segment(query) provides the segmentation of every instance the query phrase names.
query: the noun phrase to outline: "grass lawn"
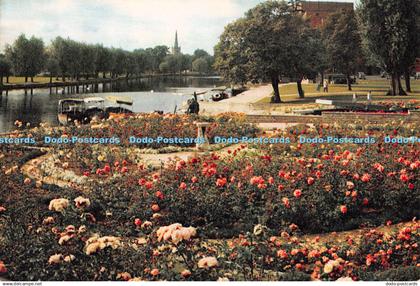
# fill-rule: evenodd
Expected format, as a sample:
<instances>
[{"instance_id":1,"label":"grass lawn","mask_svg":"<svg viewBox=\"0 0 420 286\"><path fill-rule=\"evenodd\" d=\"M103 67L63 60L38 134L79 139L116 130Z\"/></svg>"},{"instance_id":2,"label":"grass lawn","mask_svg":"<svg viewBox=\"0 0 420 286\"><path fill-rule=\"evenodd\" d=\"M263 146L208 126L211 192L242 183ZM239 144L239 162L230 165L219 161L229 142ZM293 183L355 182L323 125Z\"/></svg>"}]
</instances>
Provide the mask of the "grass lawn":
<instances>
[{"instance_id":1,"label":"grass lawn","mask_svg":"<svg viewBox=\"0 0 420 286\"><path fill-rule=\"evenodd\" d=\"M25 77L15 76L10 76L9 79L9 84L20 84L25 83ZM34 79L34 83L49 83L50 81L50 77L48 76L35 76ZM56 77L54 77L52 78L52 82L62 82L62 80L61 75L56 81ZM32 78L28 77L28 83L31 83L31 79ZM4 76L3 81L3 83L6 84L6 79ZM71 81L71 78L66 78L66 81ZM99 73L99 77L102 78L102 73ZM109 77L109 75L106 76Z\"/></svg>"},{"instance_id":2,"label":"grass lawn","mask_svg":"<svg viewBox=\"0 0 420 286\"><path fill-rule=\"evenodd\" d=\"M9 84L20 84L25 83L25 77L20 77L10 76L9 79ZM35 76L34 79L34 83L48 83L50 82L50 78L47 76ZM58 81L54 76L52 80L54 82L61 82L61 78L60 77ZM3 83L6 84L6 78L3 78ZM31 78L28 78L28 83L31 83Z\"/></svg>"},{"instance_id":3,"label":"grass lawn","mask_svg":"<svg viewBox=\"0 0 420 286\"><path fill-rule=\"evenodd\" d=\"M416 99L420 100L420 80L412 80L411 85L413 92L406 96L395 96L391 97L385 95L389 87L389 81L385 79L383 80L379 80L359 81L359 83L352 86L353 91L348 91L347 85L343 84L329 85L329 92L325 93L321 90L317 91L317 84L302 84L305 94L305 99L299 99L298 96L297 85L294 83L284 85L280 85L280 94L282 101L287 104L296 104L314 103L317 98L345 100L351 100L353 93L356 93L361 101L365 100L368 91L372 91L372 95L373 101L394 100L409 100ZM270 96L266 97L255 103L256 104L265 104L270 103L272 93ZM404 81L402 83L404 86Z\"/></svg>"}]
</instances>

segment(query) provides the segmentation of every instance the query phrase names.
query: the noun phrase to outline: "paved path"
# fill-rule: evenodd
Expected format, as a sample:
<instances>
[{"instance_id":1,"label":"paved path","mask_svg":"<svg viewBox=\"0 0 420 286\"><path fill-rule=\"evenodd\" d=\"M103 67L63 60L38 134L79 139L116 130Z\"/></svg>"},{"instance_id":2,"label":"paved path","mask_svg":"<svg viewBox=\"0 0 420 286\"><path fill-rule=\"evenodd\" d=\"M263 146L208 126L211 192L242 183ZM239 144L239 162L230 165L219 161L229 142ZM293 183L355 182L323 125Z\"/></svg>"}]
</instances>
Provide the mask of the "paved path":
<instances>
[{"instance_id":1,"label":"paved path","mask_svg":"<svg viewBox=\"0 0 420 286\"><path fill-rule=\"evenodd\" d=\"M200 102L200 114L214 114L226 112L231 112L252 113L252 109L251 104L260 100L270 95L272 91L272 85L262 85L257 87L253 88L235 96L218 102Z\"/></svg>"}]
</instances>

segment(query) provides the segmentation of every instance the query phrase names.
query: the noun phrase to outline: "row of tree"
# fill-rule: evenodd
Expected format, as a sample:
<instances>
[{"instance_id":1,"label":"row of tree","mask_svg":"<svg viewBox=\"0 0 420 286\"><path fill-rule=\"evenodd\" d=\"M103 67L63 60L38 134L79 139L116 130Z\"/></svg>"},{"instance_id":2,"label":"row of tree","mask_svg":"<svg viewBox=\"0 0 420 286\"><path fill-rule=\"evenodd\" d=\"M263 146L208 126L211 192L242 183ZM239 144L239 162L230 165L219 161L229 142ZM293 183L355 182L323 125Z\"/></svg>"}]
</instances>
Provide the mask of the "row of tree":
<instances>
[{"instance_id":1,"label":"row of tree","mask_svg":"<svg viewBox=\"0 0 420 286\"><path fill-rule=\"evenodd\" d=\"M301 82L303 78L315 78L317 74L321 74L321 84L324 72L328 71L346 74L348 89L351 90L351 77L356 71L361 70L368 64L376 66L392 75L391 95L403 94L399 77L404 73L408 73L416 58L418 27L417 22L419 10L415 0L361 0L360 7L355 11L341 11L331 15L320 29L311 28L309 21L299 9L298 1L267 1L248 11L245 16L226 26L215 49L215 68L228 82L237 83L271 81L274 91L273 102L281 102L278 84L281 77L287 77L296 81L300 98L304 96ZM406 89L410 88L408 76Z\"/></svg>"},{"instance_id":2,"label":"row of tree","mask_svg":"<svg viewBox=\"0 0 420 286\"><path fill-rule=\"evenodd\" d=\"M50 82L55 77L61 77L63 81L70 76L73 80L103 77L137 76L147 73L179 73L192 70L201 73L212 73L213 58L206 51L197 49L193 55L183 54L169 54L169 47L162 45L144 49L137 49L133 51L128 51L118 48L109 48L99 44L88 44L58 37L53 40L47 47L42 40L33 36L29 39L23 34L16 39L12 45L6 45L5 54L0 54L0 69L1 83L4 77L12 74L16 76L24 76L27 83L29 77L33 82L33 77L41 73L46 73L50 75Z\"/></svg>"}]
</instances>

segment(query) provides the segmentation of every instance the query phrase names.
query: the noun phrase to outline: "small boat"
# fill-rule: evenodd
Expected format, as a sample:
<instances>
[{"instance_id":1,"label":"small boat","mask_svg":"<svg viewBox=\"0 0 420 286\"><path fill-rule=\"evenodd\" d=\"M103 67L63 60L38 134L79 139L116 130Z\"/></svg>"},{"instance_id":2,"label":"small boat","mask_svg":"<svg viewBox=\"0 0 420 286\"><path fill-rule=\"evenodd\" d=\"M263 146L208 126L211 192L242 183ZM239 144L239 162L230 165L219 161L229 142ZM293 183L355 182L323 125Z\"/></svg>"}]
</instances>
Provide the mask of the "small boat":
<instances>
[{"instance_id":1,"label":"small boat","mask_svg":"<svg viewBox=\"0 0 420 286\"><path fill-rule=\"evenodd\" d=\"M106 99L111 102L119 106L112 105L114 106L107 106L104 111L108 114L112 113L125 114L133 113L129 106L131 107L133 104L133 100L131 97L117 96L107 96Z\"/></svg>"},{"instance_id":2,"label":"small boat","mask_svg":"<svg viewBox=\"0 0 420 286\"><path fill-rule=\"evenodd\" d=\"M58 105L58 119L59 123L63 125L67 125L72 122L89 123L94 117L103 118L105 117L104 99L99 97L89 97L87 98L74 98L59 100Z\"/></svg>"},{"instance_id":3,"label":"small boat","mask_svg":"<svg viewBox=\"0 0 420 286\"><path fill-rule=\"evenodd\" d=\"M134 112L127 106L133 106L133 100L128 97L108 96L107 100L114 104L113 105L105 106L105 99L98 97L76 98L64 99L59 101L58 106L58 120L61 125L68 125L68 124L76 121L83 124L89 123L94 118L102 119L109 118L111 114L129 114Z\"/></svg>"}]
</instances>

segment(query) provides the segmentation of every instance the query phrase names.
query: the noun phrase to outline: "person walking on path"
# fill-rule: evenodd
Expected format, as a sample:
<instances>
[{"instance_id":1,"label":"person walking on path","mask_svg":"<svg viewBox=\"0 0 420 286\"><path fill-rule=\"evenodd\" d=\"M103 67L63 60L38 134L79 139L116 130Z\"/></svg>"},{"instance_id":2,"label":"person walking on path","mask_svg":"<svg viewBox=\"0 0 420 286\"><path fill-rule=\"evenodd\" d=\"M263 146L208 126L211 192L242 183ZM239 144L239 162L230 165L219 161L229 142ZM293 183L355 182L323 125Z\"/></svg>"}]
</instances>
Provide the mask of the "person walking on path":
<instances>
[{"instance_id":1,"label":"person walking on path","mask_svg":"<svg viewBox=\"0 0 420 286\"><path fill-rule=\"evenodd\" d=\"M328 94L328 80L326 79L324 79L323 86L323 92L327 92Z\"/></svg>"}]
</instances>

